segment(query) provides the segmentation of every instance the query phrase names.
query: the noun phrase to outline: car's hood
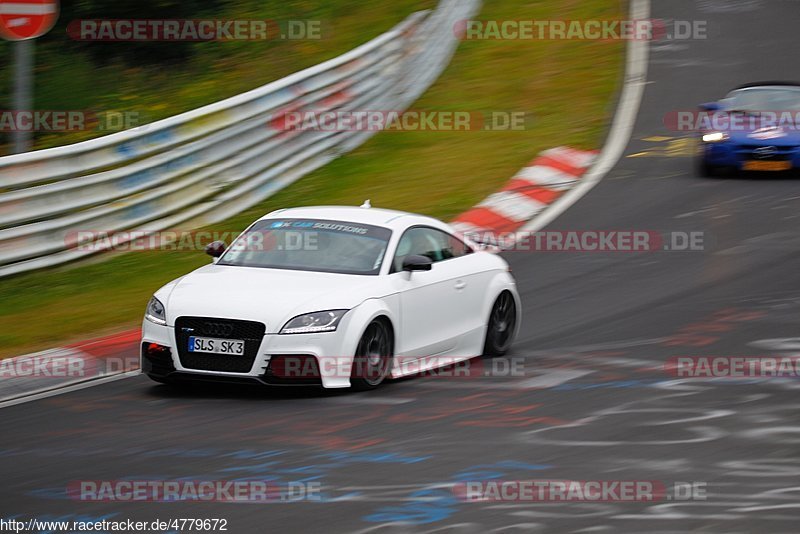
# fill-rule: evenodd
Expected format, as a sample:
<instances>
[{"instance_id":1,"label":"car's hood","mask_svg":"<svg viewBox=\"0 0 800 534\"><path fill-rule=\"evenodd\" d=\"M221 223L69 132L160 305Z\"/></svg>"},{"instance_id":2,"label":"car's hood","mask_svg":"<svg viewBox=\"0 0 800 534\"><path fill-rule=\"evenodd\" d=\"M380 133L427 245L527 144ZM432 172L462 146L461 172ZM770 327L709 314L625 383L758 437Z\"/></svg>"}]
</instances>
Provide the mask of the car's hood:
<instances>
[{"instance_id":1,"label":"car's hood","mask_svg":"<svg viewBox=\"0 0 800 534\"><path fill-rule=\"evenodd\" d=\"M289 319L303 313L335 309L351 309L369 298L382 296L383 277L350 275L245 267L207 265L162 288L166 295L157 294L166 307L168 324L173 325L176 318L182 316L220 317L264 322L267 326L267 332L277 332Z\"/></svg>"},{"instance_id":2,"label":"car's hood","mask_svg":"<svg viewBox=\"0 0 800 534\"><path fill-rule=\"evenodd\" d=\"M747 129L739 131L731 131L729 134L732 141L738 144L769 146L795 146L800 145L800 131L788 128L774 129Z\"/></svg>"}]
</instances>

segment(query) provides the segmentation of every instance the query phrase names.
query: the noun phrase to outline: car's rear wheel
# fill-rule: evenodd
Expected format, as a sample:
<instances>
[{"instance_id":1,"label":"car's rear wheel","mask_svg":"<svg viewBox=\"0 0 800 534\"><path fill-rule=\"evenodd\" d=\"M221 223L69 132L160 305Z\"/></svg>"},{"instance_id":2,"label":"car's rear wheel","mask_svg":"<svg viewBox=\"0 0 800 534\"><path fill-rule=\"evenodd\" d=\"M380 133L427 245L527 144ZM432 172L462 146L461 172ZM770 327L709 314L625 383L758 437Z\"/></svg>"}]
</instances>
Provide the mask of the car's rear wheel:
<instances>
[{"instance_id":1,"label":"car's rear wheel","mask_svg":"<svg viewBox=\"0 0 800 534\"><path fill-rule=\"evenodd\" d=\"M351 376L351 386L357 390L366 390L373 389L380 385L389 374L393 352L393 341L392 332L385 320L375 320L369 324L357 346Z\"/></svg>"},{"instance_id":2,"label":"car's rear wheel","mask_svg":"<svg viewBox=\"0 0 800 534\"><path fill-rule=\"evenodd\" d=\"M517 321L517 316L516 303L512 294L508 291L504 291L497 298L492 308L488 323L483 353L486 356L502 356L508 351L514 339Z\"/></svg>"}]
</instances>

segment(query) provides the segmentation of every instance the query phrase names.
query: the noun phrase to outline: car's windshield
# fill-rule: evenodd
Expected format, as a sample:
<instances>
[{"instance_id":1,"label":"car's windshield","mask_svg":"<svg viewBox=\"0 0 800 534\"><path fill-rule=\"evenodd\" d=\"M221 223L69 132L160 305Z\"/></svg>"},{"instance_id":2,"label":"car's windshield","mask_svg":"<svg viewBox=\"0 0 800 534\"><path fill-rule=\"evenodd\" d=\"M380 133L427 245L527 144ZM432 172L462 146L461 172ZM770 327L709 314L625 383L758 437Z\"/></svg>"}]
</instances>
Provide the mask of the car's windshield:
<instances>
[{"instance_id":1,"label":"car's windshield","mask_svg":"<svg viewBox=\"0 0 800 534\"><path fill-rule=\"evenodd\" d=\"M800 87L757 87L737 90L729 94L724 100L725 108L729 110L752 112L761 111L767 111L800 110Z\"/></svg>"},{"instance_id":2,"label":"car's windshield","mask_svg":"<svg viewBox=\"0 0 800 534\"><path fill-rule=\"evenodd\" d=\"M365 275L378 275L383 261L391 233L389 229L352 222L325 220L293 219L260 220L239 237L219 260L217 265L227 265Z\"/></svg>"}]
</instances>

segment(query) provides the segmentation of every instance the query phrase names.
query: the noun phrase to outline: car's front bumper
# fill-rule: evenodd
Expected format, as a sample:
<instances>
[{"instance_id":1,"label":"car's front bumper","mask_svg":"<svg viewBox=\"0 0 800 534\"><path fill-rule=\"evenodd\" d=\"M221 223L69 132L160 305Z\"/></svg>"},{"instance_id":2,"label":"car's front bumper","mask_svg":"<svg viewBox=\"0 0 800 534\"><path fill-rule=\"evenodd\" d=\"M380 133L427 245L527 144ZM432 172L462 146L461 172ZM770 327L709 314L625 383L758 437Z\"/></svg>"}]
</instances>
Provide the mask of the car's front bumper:
<instances>
[{"instance_id":1,"label":"car's front bumper","mask_svg":"<svg viewBox=\"0 0 800 534\"><path fill-rule=\"evenodd\" d=\"M154 379L173 381L183 380L284 385L320 385L326 388L345 388L350 386L350 373L354 352L347 334L347 328L340 327L336 332L284 335L267 333L263 336L250 369L246 372L229 372L203 369L187 366L179 354L174 326L161 326L144 319L142 330L142 342L140 346L142 371ZM278 356L312 357L317 363L316 374L309 372L309 367L296 368L287 374L284 370L276 375L273 368ZM150 343L169 350L149 350ZM225 358L223 354L212 357Z\"/></svg>"},{"instance_id":2,"label":"car's front bumper","mask_svg":"<svg viewBox=\"0 0 800 534\"><path fill-rule=\"evenodd\" d=\"M773 169L788 170L800 168L800 147L794 146L780 146L752 144L745 144L729 141L714 143L707 143L701 142L701 156L706 164L717 167L726 167L744 171L751 170L751 162L766 163L761 170L769 170L770 165ZM757 149L770 148L775 150L771 155L758 154Z\"/></svg>"}]
</instances>

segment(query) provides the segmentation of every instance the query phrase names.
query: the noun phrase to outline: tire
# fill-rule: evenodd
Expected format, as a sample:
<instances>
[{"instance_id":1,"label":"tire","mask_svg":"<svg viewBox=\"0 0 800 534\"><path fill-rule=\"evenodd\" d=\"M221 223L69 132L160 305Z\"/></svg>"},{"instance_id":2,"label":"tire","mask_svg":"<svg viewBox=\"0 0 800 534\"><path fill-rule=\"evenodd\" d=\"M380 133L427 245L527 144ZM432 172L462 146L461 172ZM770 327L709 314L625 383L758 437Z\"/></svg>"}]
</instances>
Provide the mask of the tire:
<instances>
[{"instance_id":1,"label":"tire","mask_svg":"<svg viewBox=\"0 0 800 534\"><path fill-rule=\"evenodd\" d=\"M503 291L498 297L492 308L488 322L483 354L488 357L501 356L506 354L514 340L517 323L517 315L516 302L512 294L508 291Z\"/></svg>"},{"instance_id":2,"label":"tire","mask_svg":"<svg viewBox=\"0 0 800 534\"><path fill-rule=\"evenodd\" d=\"M351 374L351 385L352 389L361 391L374 389L380 385L389 374L393 355L393 333L387 322L383 320L374 320L367 327L357 347Z\"/></svg>"}]
</instances>

